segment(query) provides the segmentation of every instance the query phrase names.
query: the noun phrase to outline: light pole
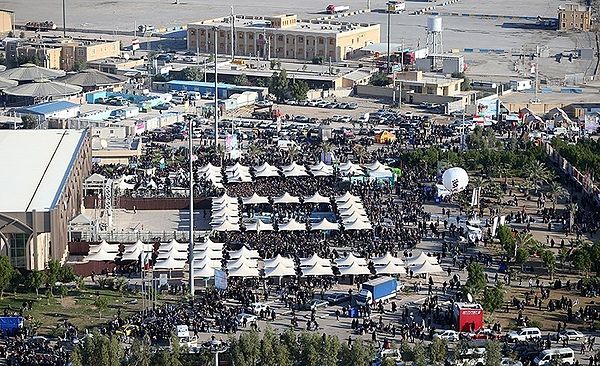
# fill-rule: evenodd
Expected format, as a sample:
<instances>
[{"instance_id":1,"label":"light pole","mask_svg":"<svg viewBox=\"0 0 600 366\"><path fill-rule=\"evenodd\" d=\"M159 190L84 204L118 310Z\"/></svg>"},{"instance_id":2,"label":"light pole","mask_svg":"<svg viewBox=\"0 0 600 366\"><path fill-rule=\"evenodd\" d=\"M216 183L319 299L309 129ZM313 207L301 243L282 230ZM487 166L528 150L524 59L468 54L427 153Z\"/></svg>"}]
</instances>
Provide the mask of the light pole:
<instances>
[{"instance_id":1,"label":"light pole","mask_svg":"<svg viewBox=\"0 0 600 366\"><path fill-rule=\"evenodd\" d=\"M206 349L215 354L215 366L219 366L219 354L222 353L226 352L229 348L229 344L225 342L218 340L213 336L212 335L212 339L209 341L204 343L202 346Z\"/></svg>"},{"instance_id":2,"label":"light pole","mask_svg":"<svg viewBox=\"0 0 600 366\"><path fill-rule=\"evenodd\" d=\"M215 101L214 108L215 106L214 120L215 136L214 134L215 144L215 152L218 145L218 118L219 120L218 111L218 67L217 69L218 63L217 59L218 55L218 27L214 27L214 69L215 67L214 74L214 93Z\"/></svg>"},{"instance_id":3,"label":"light pole","mask_svg":"<svg viewBox=\"0 0 600 366\"><path fill-rule=\"evenodd\" d=\"M189 121L188 129L189 151L189 216L190 214L189 222L189 245L188 249L189 265L189 277L190 295L193 297L195 293L194 273L194 201L194 197L193 186L194 182L193 175L193 141L192 137L193 123L193 119L188 117Z\"/></svg>"},{"instance_id":4,"label":"light pole","mask_svg":"<svg viewBox=\"0 0 600 366\"><path fill-rule=\"evenodd\" d=\"M390 6L389 1L387 4L386 2L387 20L387 73L388 75L391 71L391 58L390 51L391 53L390 46L391 23L391 14L389 6Z\"/></svg>"},{"instance_id":5,"label":"light pole","mask_svg":"<svg viewBox=\"0 0 600 366\"><path fill-rule=\"evenodd\" d=\"M62 6L63 24L63 37L66 38L66 0L62 0Z\"/></svg>"}]
</instances>

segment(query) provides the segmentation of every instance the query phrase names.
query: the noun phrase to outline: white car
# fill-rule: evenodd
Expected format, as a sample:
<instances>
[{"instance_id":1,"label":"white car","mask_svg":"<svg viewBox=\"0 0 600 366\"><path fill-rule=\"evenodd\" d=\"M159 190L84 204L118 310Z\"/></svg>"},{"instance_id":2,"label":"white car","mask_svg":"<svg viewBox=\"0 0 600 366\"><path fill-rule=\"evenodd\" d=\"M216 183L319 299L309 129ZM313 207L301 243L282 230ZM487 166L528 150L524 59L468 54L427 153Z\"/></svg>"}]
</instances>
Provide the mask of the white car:
<instances>
[{"instance_id":1,"label":"white car","mask_svg":"<svg viewBox=\"0 0 600 366\"><path fill-rule=\"evenodd\" d=\"M273 102L268 100L263 100L255 102L255 106L258 107L269 107L273 105Z\"/></svg>"},{"instance_id":2,"label":"white car","mask_svg":"<svg viewBox=\"0 0 600 366\"><path fill-rule=\"evenodd\" d=\"M565 340L565 339L570 342L571 341L580 341L580 340L585 338L585 335L579 331L572 329L565 329L558 333L559 340ZM556 335L554 337L556 340Z\"/></svg>"},{"instance_id":3,"label":"white car","mask_svg":"<svg viewBox=\"0 0 600 366\"><path fill-rule=\"evenodd\" d=\"M517 331L510 331L507 335L507 340L510 342L522 341L526 341L534 339L539 339L542 337L541 332L539 328L531 327L533 328L523 328Z\"/></svg>"},{"instance_id":4,"label":"white car","mask_svg":"<svg viewBox=\"0 0 600 366\"><path fill-rule=\"evenodd\" d=\"M445 340L450 341L455 341L459 340L459 332L452 330L436 330L433 336L434 340L436 338Z\"/></svg>"},{"instance_id":5,"label":"white car","mask_svg":"<svg viewBox=\"0 0 600 366\"><path fill-rule=\"evenodd\" d=\"M260 303L253 303L251 304L250 304L249 308L252 313L253 314L257 315L260 314L260 310L265 311L269 308L268 307L266 304Z\"/></svg>"},{"instance_id":6,"label":"white car","mask_svg":"<svg viewBox=\"0 0 600 366\"><path fill-rule=\"evenodd\" d=\"M241 313L236 316L236 320L241 324L244 322L244 318L248 324L254 322L256 322L258 319L259 318L255 315L253 314Z\"/></svg>"},{"instance_id":7,"label":"white car","mask_svg":"<svg viewBox=\"0 0 600 366\"><path fill-rule=\"evenodd\" d=\"M503 357L500 364L502 366L523 366L522 362L521 361L517 361L507 357Z\"/></svg>"}]
</instances>

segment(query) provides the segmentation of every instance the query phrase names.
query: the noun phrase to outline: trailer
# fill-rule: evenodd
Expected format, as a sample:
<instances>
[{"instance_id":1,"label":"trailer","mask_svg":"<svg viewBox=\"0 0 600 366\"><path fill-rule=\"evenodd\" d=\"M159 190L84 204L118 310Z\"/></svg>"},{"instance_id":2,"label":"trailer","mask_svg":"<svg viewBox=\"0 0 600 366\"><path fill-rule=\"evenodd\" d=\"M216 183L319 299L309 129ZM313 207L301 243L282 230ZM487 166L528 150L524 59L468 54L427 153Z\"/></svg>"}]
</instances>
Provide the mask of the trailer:
<instances>
[{"instance_id":1,"label":"trailer","mask_svg":"<svg viewBox=\"0 0 600 366\"><path fill-rule=\"evenodd\" d=\"M329 14L335 14L345 12L351 9L350 8L349 6L342 6L331 4L326 7L326 12Z\"/></svg>"},{"instance_id":2,"label":"trailer","mask_svg":"<svg viewBox=\"0 0 600 366\"><path fill-rule=\"evenodd\" d=\"M406 9L406 4L404 0L389 0L387 3L387 12L390 13L395 13L395 14L404 12Z\"/></svg>"}]
</instances>

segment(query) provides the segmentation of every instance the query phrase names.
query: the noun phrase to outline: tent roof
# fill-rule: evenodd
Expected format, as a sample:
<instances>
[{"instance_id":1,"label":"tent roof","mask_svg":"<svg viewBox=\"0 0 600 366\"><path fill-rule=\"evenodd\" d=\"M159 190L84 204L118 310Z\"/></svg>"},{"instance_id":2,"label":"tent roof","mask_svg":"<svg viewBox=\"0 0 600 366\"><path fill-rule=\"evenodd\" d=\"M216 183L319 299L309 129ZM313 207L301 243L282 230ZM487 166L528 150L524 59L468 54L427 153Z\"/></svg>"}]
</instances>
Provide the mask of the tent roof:
<instances>
[{"instance_id":1,"label":"tent roof","mask_svg":"<svg viewBox=\"0 0 600 366\"><path fill-rule=\"evenodd\" d=\"M330 199L327 197L322 196L317 190L312 196L304 198L304 203L330 203Z\"/></svg>"},{"instance_id":2,"label":"tent roof","mask_svg":"<svg viewBox=\"0 0 600 366\"><path fill-rule=\"evenodd\" d=\"M213 171L215 170L220 171L221 169L222 168L213 165L209 162L208 164L203 166L198 169L198 172L202 172Z\"/></svg>"},{"instance_id":3,"label":"tent roof","mask_svg":"<svg viewBox=\"0 0 600 366\"><path fill-rule=\"evenodd\" d=\"M391 253L387 252L383 257L380 257L372 258L372 261L375 266L384 266L390 263L396 265L401 266L404 264L403 259L392 256Z\"/></svg>"},{"instance_id":4,"label":"tent roof","mask_svg":"<svg viewBox=\"0 0 600 366\"><path fill-rule=\"evenodd\" d=\"M100 71L96 69L85 69L85 70L72 74L68 74L60 79L60 81L71 84L89 88L101 86L113 85L118 84L122 84L126 82L126 78L118 75L106 73Z\"/></svg>"},{"instance_id":5,"label":"tent roof","mask_svg":"<svg viewBox=\"0 0 600 366\"><path fill-rule=\"evenodd\" d=\"M20 85L8 88L4 90L5 94L17 96L45 98L50 97L67 96L77 94L81 92L83 89L79 86L72 85L54 81L41 80L39 81Z\"/></svg>"},{"instance_id":6,"label":"tent roof","mask_svg":"<svg viewBox=\"0 0 600 366\"><path fill-rule=\"evenodd\" d=\"M308 174L305 167L297 164L293 161L290 165L282 167L282 171L284 176L288 177L299 176L307 176Z\"/></svg>"},{"instance_id":7,"label":"tent roof","mask_svg":"<svg viewBox=\"0 0 600 366\"><path fill-rule=\"evenodd\" d=\"M2 77L0 77L0 90L4 89L18 85L18 82L14 80L7 79Z\"/></svg>"},{"instance_id":8,"label":"tent roof","mask_svg":"<svg viewBox=\"0 0 600 366\"><path fill-rule=\"evenodd\" d=\"M341 275L370 275L371 273L370 269L365 265L361 265L356 262L354 262L347 266L339 266L338 268L340 272Z\"/></svg>"},{"instance_id":9,"label":"tent roof","mask_svg":"<svg viewBox=\"0 0 600 366\"><path fill-rule=\"evenodd\" d=\"M245 265L241 265L240 267L230 270L229 271L229 276L232 277L258 277L260 276L258 267L249 267Z\"/></svg>"},{"instance_id":10,"label":"tent roof","mask_svg":"<svg viewBox=\"0 0 600 366\"><path fill-rule=\"evenodd\" d=\"M295 203L300 203L300 201L298 197L290 195L287 191L282 196L273 198L273 200L274 204L278 204Z\"/></svg>"},{"instance_id":11,"label":"tent roof","mask_svg":"<svg viewBox=\"0 0 600 366\"><path fill-rule=\"evenodd\" d=\"M243 198L242 199L243 204L265 204L269 202L268 198L266 197L260 196L255 192L251 197L247 197Z\"/></svg>"},{"instance_id":12,"label":"tent roof","mask_svg":"<svg viewBox=\"0 0 600 366\"><path fill-rule=\"evenodd\" d=\"M333 272L331 267L316 264L312 266L302 267L301 266L302 277L311 276L332 276Z\"/></svg>"},{"instance_id":13,"label":"tent roof","mask_svg":"<svg viewBox=\"0 0 600 366\"><path fill-rule=\"evenodd\" d=\"M376 265L375 270L377 274L390 274L388 275L397 274L402 274L406 273L404 267L393 263L394 262L390 262L382 266L377 266Z\"/></svg>"},{"instance_id":14,"label":"tent roof","mask_svg":"<svg viewBox=\"0 0 600 366\"><path fill-rule=\"evenodd\" d=\"M258 264L257 259L252 259L241 257L234 260L228 260L227 263L227 268L229 269L233 269L238 268L243 265L245 265L248 267L253 268L258 267Z\"/></svg>"},{"instance_id":15,"label":"tent roof","mask_svg":"<svg viewBox=\"0 0 600 366\"><path fill-rule=\"evenodd\" d=\"M185 260L179 260L172 257L168 257L164 259L157 261L153 267L155 269L165 269L170 270L174 269L176 270L183 269L185 266Z\"/></svg>"},{"instance_id":16,"label":"tent roof","mask_svg":"<svg viewBox=\"0 0 600 366\"><path fill-rule=\"evenodd\" d=\"M69 224L74 225L91 225L93 221L84 214L82 213L78 215L69 222Z\"/></svg>"},{"instance_id":17,"label":"tent roof","mask_svg":"<svg viewBox=\"0 0 600 366\"><path fill-rule=\"evenodd\" d=\"M350 253L347 257L343 258L339 258L335 260L335 262L338 267L341 266L348 266L354 263L358 265L365 266L367 265L366 259L361 257L357 257L352 253Z\"/></svg>"},{"instance_id":18,"label":"tent roof","mask_svg":"<svg viewBox=\"0 0 600 366\"><path fill-rule=\"evenodd\" d=\"M316 265L327 266L331 266L331 264L329 260L324 258L319 257L316 253L311 256L312 257L304 258L300 259L300 266L303 267L311 267Z\"/></svg>"},{"instance_id":19,"label":"tent roof","mask_svg":"<svg viewBox=\"0 0 600 366\"><path fill-rule=\"evenodd\" d=\"M384 168L388 168L386 166L382 164L377 160L375 162L368 164L364 164L363 166L369 171L373 171L378 169L382 167Z\"/></svg>"},{"instance_id":20,"label":"tent roof","mask_svg":"<svg viewBox=\"0 0 600 366\"><path fill-rule=\"evenodd\" d=\"M294 276L296 275L296 271L294 267L285 266L280 263L273 267L266 267L265 270L265 277L275 277Z\"/></svg>"},{"instance_id":21,"label":"tent roof","mask_svg":"<svg viewBox=\"0 0 600 366\"><path fill-rule=\"evenodd\" d=\"M186 243L181 243L177 242L174 238L168 243L161 243L159 247L159 252L168 252L173 250L180 251L188 251L188 244Z\"/></svg>"},{"instance_id":22,"label":"tent roof","mask_svg":"<svg viewBox=\"0 0 600 366\"><path fill-rule=\"evenodd\" d=\"M95 245L91 245L89 248L89 254L100 252L100 251L108 253L118 253L119 249L119 244L110 244L104 240L99 244Z\"/></svg>"},{"instance_id":23,"label":"tent roof","mask_svg":"<svg viewBox=\"0 0 600 366\"><path fill-rule=\"evenodd\" d=\"M259 171L255 171L254 177L277 177L279 176L279 172L277 168L269 165L269 166Z\"/></svg>"},{"instance_id":24,"label":"tent roof","mask_svg":"<svg viewBox=\"0 0 600 366\"><path fill-rule=\"evenodd\" d=\"M275 267L280 265L286 267L295 267L295 263L294 260L288 257L281 256L279 253L276 257L268 259L263 260L265 269L266 268L270 268Z\"/></svg>"},{"instance_id":25,"label":"tent roof","mask_svg":"<svg viewBox=\"0 0 600 366\"><path fill-rule=\"evenodd\" d=\"M346 191L344 195L339 196L335 198L335 201L341 203L348 203L346 202L356 203L361 202L361 201L360 197L354 195Z\"/></svg>"},{"instance_id":26,"label":"tent roof","mask_svg":"<svg viewBox=\"0 0 600 366\"><path fill-rule=\"evenodd\" d=\"M442 268L439 264L433 264L427 261L426 261L421 264L421 265L413 267L411 267L413 274L425 274L440 273L445 271Z\"/></svg>"},{"instance_id":27,"label":"tent roof","mask_svg":"<svg viewBox=\"0 0 600 366\"><path fill-rule=\"evenodd\" d=\"M238 162L237 163L231 166L227 166L225 170L227 172L234 172L236 171L247 172L245 173L249 172L249 167L242 165Z\"/></svg>"},{"instance_id":28,"label":"tent roof","mask_svg":"<svg viewBox=\"0 0 600 366\"><path fill-rule=\"evenodd\" d=\"M360 221L361 220L356 220L356 221L349 223L344 223L344 226L345 230L370 230L372 229L372 225L368 222Z\"/></svg>"},{"instance_id":29,"label":"tent roof","mask_svg":"<svg viewBox=\"0 0 600 366\"><path fill-rule=\"evenodd\" d=\"M438 264L437 258L428 256L422 250L418 256L407 257L405 258L405 262L409 265L413 266L416 265L420 265L425 262L427 262L433 264Z\"/></svg>"},{"instance_id":30,"label":"tent roof","mask_svg":"<svg viewBox=\"0 0 600 366\"><path fill-rule=\"evenodd\" d=\"M179 251L174 248L170 249L172 250L161 252L159 252L158 255L157 259L160 260L167 258L174 258L180 260L186 260L188 257L188 252L186 251Z\"/></svg>"},{"instance_id":31,"label":"tent roof","mask_svg":"<svg viewBox=\"0 0 600 366\"><path fill-rule=\"evenodd\" d=\"M324 231L331 230L339 230L339 224L337 223L333 223L328 220L324 217L320 222L313 224L311 224L311 230L320 230Z\"/></svg>"},{"instance_id":32,"label":"tent roof","mask_svg":"<svg viewBox=\"0 0 600 366\"><path fill-rule=\"evenodd\" d=\"M262 220L258 220L255 222L251 223L247 223L246 222L245 227L247 231L273 231L274 229L272 224L263 222Z\"/></svg>"},{"instance_id":33,"label":"tent roof","mask_svg":"<svg viewBox=\"0 0 600 366\"><path fill-rule=\"evenodd\" d=\"M109 252L102 250L95 252L88 255L84 257L84 262L99 261L114 261L117 256L118 256L118 252Z\"/></svg>"},{"instance_id":34,"label":"tent roof","mask_svg":"<svg viewBox=\"0 0 600 366\"><path fill-rule=\"evenodd\" d=\"M288 222L283 224L279 224L279 231L301 231L306 230L306 225L305 223L301 223L296 220L293 218L288 221Z\"/></svg>"},{"instance_id":35,"label":"tent roof","mask_svg":"<svg viewBox=\"0 0 600 366\"><path fill-rule=\"evenodd\" d=\"M359 221L368 223L369 221L368 217L364 215L362 215L355 211L356 212L353 212L351 216L347 216L342 218L342 222L345 224L352 223L356 221Z\"/></svg>"},{"instance_id":36,"label":"tent roof","mask_svg":"<svg viewBox=\"0 0 600 366\"><path fill-rule=\"evenodd\" d=\"M393 176L393 172L385 167L383 166L379 166L378 168L374 170L370 170L368 174L371 177L391 177Z\"/></svg>"},{"instance_id":37,"label":"tent roof","mask_svg":"<svg viewBox=\"0 0 600 366\"><path fill-rule=\"evenodd\" d=\"M239 250L235 251L230 251L229 254L231 259L236 259L242 257L252 259L256 259L260 258L260 256L257 250L251 250L246 247L247 246L242 246Z\"/></svg>"},{"instance_id":38,"label":"tent roof","mask_svg":"<svg viewBox=\"0 0 600 366\"><path fill-rule=\"evenodd\" d=\"M229 204L236 203L238 202L237 197L234 197L230 196L226 193L222 195L223 196L213 198L212 201L213 204L217 203L218 204L227 203Z\"/></svg>"},{"instance_id":39,"label":"tent roof","mask_svg":"<svg viewBox=\"0 0 600 366\"><path fill-rule=\"evenodd\" d=\"M224 221L224 222L212 228L216 231L221 231L225 232L230 231L238 231L240 230L238 222Z\"/></svg>"},{"instance_id":40,"label":"tent roof","mask_svg":"<svg viewBox=\"0 0 600 366\"><path fill-rule=\"evenodd\" d=\"M43 79L54 79L65 75L66 73L61 70L55 70L38 66L34 64L28 63L16 68L9 69L4 71L0 73L0 77L21 82L26 82Z\"/></svg>"}]
</instances>

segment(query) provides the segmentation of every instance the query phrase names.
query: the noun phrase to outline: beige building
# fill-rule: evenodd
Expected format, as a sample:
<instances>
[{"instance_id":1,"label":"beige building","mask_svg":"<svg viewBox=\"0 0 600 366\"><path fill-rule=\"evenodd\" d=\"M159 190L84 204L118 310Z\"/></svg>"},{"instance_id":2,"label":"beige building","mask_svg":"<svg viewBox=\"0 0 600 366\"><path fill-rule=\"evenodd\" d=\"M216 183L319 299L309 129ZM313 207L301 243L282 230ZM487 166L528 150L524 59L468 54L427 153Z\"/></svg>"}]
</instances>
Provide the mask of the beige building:
<instances>
[{"instance_id":1,"label":"beige building","mask_svg":"<svg viewBox=\"0 0 600 366\"><path fill-rule=\"evenodd\" d=\"M10 10L6 10L0 9L0 33L7 33L13 30L13 26L14 12Z\"/></svg>"},{"instance_id":2,"label":"beige building","mask_svg":"<svg viewBox=\"0 0 600 366\"><path fill-rule=\"evenodd\" d=\"M380 42L380 24L350 23L334 21L299 20L296 15L280 15L270 17L248 16L236 16L234 24L234 49L237 56L290 59L310 60L316 57L322 57L324 61L340 61L350 57L359 49L369 44ZM219 54L231 54L231 17L225 17L188 24L187 45L189 50L194 52L209 53L214 52L214 30L218 28L218 37L217 46Z\"/></svg>"},{"instance_id":3,"label":"beige building","mask_svg":"<svg viewBox=\"0 0 600 366\"><path fill-rule=\"evenodd\" d=\"M563 31L579 30L580 31L589 31L591 28L591 7L573 3L568 3L558 8L558 30Z\"/></svg>"},{"instance_id":4,"label":"beige building","mask_svg":"<svg viewBox=\"0 0 600 366\"><path fill-rule=\"evenodd\" d=\"M120 56L120 41L109 41L89 39L73 39L53 38L51 39L41 39L19 40L8 42L7 45L6 58L9 63L16 64L21 56L37 57L43 62L42 66L54 69L61 69L67 71L73 70L77 64L86 64L95 61L107 58Z\"/></svg>"},{"instance_id":5,"label":"beige building","mask_svg":"<svg viewBox=\"0 0 600 366\"><path fill-rule=\"evenodd\" d=\"M438 74L425 74L421 71L409 71L407 72L397 72L395 75L395 80L396 84L400 84L403 92L411 92L417 94L424 94L442 96L455 96L461 93L461 86L465 79L448 77Z\"/></svg>"},{"instance_id":6,"label":"beige building","mask_svg":"<svg viewBox=\"0 0 600 366\"><path fill-rule=\"evenodd\" d=\"M0 202L0 254L7 255L14 266L23 269L44 269L50 259L64 261L68 253L68 222L81 213L83 198L83 181L89 176L91 169L91 148L89 130L0 130L0 190L4 193ZM28 146L29 154L22 154L18 160L13 158L14 152L24 147Z\"/></svg>"}]
</instances>

